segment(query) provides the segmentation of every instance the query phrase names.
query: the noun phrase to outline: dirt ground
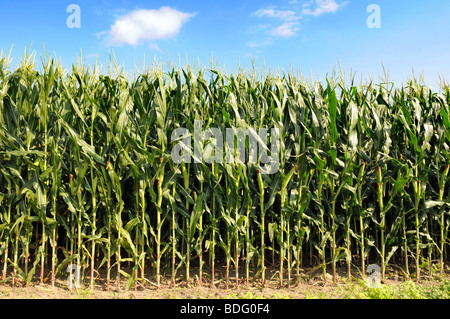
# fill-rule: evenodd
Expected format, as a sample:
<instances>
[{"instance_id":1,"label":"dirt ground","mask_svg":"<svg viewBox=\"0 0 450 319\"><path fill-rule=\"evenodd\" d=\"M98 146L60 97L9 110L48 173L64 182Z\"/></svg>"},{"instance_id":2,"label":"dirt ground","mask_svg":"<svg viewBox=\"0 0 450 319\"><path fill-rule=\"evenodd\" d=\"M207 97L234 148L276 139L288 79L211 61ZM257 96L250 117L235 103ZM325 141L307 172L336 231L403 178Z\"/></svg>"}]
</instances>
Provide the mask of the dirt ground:
<instances>
[{"instance_id":1,"label":"dirt ground","mask_svg":"<svg viewBox=\"0 0 450 319\"><path fill-rule=\"evenodd\" d=\"M202 299L253 298L276 299L286 298L293 299L316 298L330 298L335 299L343 298L345 292L349 285L347 274L347 267L338 267L338 279L336 283L332 283L331 271L328 269L326 282L323 278L321 269L301 269L300 280L296 280L296 270L292 271L291 284L287 286L287 274L284 273L285 285L280 288L277 268L267 269L266 274L266 284L262 289L260 277L246 284L244 271L239 272L239 286L236 288L235 273L231 269L227 288L224 278L225 269L221 268L216 270L216 278L219 282L213 287L208 274L208 269L204 269L204 274L201 287L199 285L198 276L193 268L189 285L185 284L183 268L179 270L176 284L172 285L169 269L163 278L159 290L154 283L154 276L150 273L145 276L150 279L136 281L130 290L126 290L126 278L122 275L119 287L115 279L115 271L111 271L111 281L109 289L106 288L106 274L102 272L98 274L92 290L89 286L89 271L85 270L85 279L82 283L81 288L69 288L67 284L67 274L62 273L57 275L55 286L53 289L49 281L50 273L49 269L45 269L46 280L41 285L36 278L28 287L19 277L13 287L11 275L5 281L0 283L0 299ZM388 269L385 280L381 283L391 285L399 285L407 279L399 272L393 269ZM422 272L421 281L415 284L426 285L431 285L436 282L437 276L432 277ZM361 281L361 275L355 267L352 274L352 283L356 284ZM39 269L37 269L35 277L38 278ZM450 275L446 274L445 278L449 279ZM124 268L129 273L130 269ZM252 279L254 274L250 273Z\"/></svg>"}]
</instances>

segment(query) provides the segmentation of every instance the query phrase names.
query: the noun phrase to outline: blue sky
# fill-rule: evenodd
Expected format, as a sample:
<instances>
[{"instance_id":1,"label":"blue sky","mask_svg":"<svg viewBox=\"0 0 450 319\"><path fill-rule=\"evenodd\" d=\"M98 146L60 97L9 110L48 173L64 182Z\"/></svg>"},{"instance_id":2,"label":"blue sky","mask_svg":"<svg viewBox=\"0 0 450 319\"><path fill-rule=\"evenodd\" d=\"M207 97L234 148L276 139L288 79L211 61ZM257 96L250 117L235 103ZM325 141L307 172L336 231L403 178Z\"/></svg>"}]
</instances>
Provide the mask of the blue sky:
<instances>
[{"instance_id":1,"label":"blue sky","mask_svg":"<svg viewBox=\"0 0 450 319\"><path fill-rule=\"evenodd\" d=\"M101 64L106 65L113 50L119 63L132 72L135 63L141 69L144 57L149 65L155 58L165 64L169 57L176 64L189 61L191 65L198 61L206 67L210 66L211 58L220 67L234 72L239 66L251 68L253 60L257 68L301 71L305 77L323 78L340 64L348 74L352 69L358 80L362 77L366 80L370 74L375 81L383 73L382 62L389 72L391 80L400 83L412 76L414 70L416 74L423 74L426 82L434 88L438 88L439 75L450 78L450 0L421 1L417 0L276 0L238 1L234 0L164 1L139 0L135 1L113 0L81 1L46 0L36 1L21 0L17 1L2 1L0 16L0 48L7 53L13 44L13 66L17 64L25 48L31 46L35 50L38 62L44 43L47 52L58 57L65 66L70 66L81 52L88 63L94 64L97 54ZM372 13L366 11L370 4L377 4L381 11L381 28L369 28L366 21ZM76 11L66 12L69 4L77 4L80 10L80 28L68 28L67 19Z\"/></svg>"}]
</instances>

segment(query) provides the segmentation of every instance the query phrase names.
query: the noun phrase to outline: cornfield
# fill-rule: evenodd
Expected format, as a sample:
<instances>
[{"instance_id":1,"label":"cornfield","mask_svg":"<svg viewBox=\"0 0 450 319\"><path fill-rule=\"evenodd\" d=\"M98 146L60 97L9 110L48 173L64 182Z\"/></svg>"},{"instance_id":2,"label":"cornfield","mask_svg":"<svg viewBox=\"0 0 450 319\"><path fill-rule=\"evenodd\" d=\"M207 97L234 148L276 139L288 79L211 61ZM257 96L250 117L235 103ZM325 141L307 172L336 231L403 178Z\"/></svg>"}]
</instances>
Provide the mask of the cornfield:
<instances>
[{"instance_id":1,"label":"cornfield","mask_svg":"<svg viewBox=\"0 0 450 319\"><path fill-rule=\"evenodd\" d=\"M396 267L409 277L420 279L424 271L445 273L445 263L448 259L449 198L450 89L444 84L437 93L413 78L400 88L385 80L375 83L345 83L343 76L334 74L325 83L305 80L301 75L245 70L229 75L213 67L209 69L152 65L131 79L113 61L104 75L99 67L76 63L67 73L58 62L43 55L39 72L32 54L26 52L18 66L11 71L9 57L0 57L0 253L3 282L49 282L54 287L57 275L64 272L69 264L79 264L83 278L92 286L97 279L105 280L107 287L124 279L128 290L139 281L160 287L163 280L217 284L238 285L254 281L264 286L269 279L265 270L273 268L280 286L295 284L305 267L314 267L326 281L330 274L334 283L338 280L337 267L343 264L350 280L356 270L364 277L369 263L380 264L382 278L389 266ZM193 137L195 121L203 121L202 131L215 127L224 133L227 128L259 130L277 128L279 133L279 168L274 174L262 174L261 157L255 163L195 161L176 163L171 159L171 151L180 140L170 138L176 128L186 128ZM106 278L99 278L99 270L104 270ZM214 141L204 139L203 148Z\"/></svg>"}]
</instances>

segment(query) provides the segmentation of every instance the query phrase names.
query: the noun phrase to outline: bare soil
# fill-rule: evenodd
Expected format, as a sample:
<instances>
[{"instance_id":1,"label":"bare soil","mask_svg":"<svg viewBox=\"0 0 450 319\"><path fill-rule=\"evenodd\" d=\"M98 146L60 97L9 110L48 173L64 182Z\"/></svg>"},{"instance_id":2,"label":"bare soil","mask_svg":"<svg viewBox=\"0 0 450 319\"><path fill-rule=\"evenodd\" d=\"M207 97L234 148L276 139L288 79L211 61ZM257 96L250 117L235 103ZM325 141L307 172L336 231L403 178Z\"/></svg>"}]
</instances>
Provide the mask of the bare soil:
<instances>
[{"instance_id":1,"label":"bare soil","mask_svg":"<svg viewBox=\"0 0 450 319\"><path fill-rule=\"evenodd\" d=\"M191 282L187 284L184 277L185 273L184 268L178 271L175 284L171 283L170 268L163 277L159 289L155 284L155 278L150 268L146 274L145 280L137 280L130 290L126 289L127 280L122 274L119 286L116 280L116 271L112 269L110 285L107 289L106 276L106 270L101 270L96 276L92 290L89 286L89 269L85 270L84 279L80 289L74 288L70 289L67 284L68 273L57 273L55 287L51 288L50 279L50 269L45 269L45 279L43 283L39 283L38 275L40 271L38 267L35 275L36 279L27 287L21 278L16 279L12 286L12 274L8 273L7 279L0 283L0 299L192 299L255 298L276 299L283 298L295 299L312 298L343 298L345 292L349 285L347 267L343 265L338 268L338 275L336 283L332 283L331 270L327 271L327 280L323 278L321 269L313 268L303 268L300 272L300 278L296 279L296 270L292 271L290 284L288 285L287 274L284 274L284 285L280 288L277 267L266 269L266 285L262 287L260 278L252 279L255 273L250 273L249 281L247 285L244 271L240 269L239 278L239 285L236 287L235 272L230 269L228 285L225 281L225 267L216 268L216 284L212 286L209 269L205 266L201 286L195 267L191 273ZM391 268L386 273L385 279L382 283L392 285L399 285L407 279L401 271ZM422 285L432 285L437 282L437 274L430 275L423 271L421 271L421 281L415 283ZM363 278L356 267L352 272L351 282L356 283ZM130 274L132 268L123 268ZM450 278L448 273L443 277Z\"/></svg>"}]
</instances>

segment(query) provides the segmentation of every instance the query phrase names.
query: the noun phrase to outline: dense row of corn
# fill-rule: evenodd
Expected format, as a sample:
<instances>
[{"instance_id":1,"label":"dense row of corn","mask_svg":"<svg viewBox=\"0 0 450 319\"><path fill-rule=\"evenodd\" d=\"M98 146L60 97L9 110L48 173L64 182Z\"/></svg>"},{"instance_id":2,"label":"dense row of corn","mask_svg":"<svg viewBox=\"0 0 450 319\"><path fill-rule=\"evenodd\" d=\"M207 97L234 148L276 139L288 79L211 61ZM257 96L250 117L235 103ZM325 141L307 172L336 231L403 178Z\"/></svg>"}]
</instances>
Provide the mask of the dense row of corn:
<instances>
[{"instance_id":1,"label":"dense row of corn","mask_svg":"<svg viewBox=\"0 0 450 319\"><path fill-rule=\"evenodd\" d=\"M82 266L84 276L92 284L99 269L106 269L107 285L113 276L128 278L128 287L136 280L152 280L159 286L162 274L167 271L175 282L181 272L187 281L192 279L190 264L195 261L200 285L206 273L215 283L233 276L237 283L255 276L264 285L266 267L276 265L280 284L290 284L305 266L317 265L336 279L336 266L340 261L347 265L349 278L354 266L364 272L369 262L380 264L383 277L387 265L394 263L408 275L420 276L420 268L443 270L448 247L449 209L449 187L448 183L450 128L449 113L450 91L446 85L439 94L413 81L404 87L395 88L388 83L346 86L342 80L329 79L325 85L299 80L291 74L258 76L255 72L242 72L229 76L215 70L193 71L190 67L169 69L149 68L130 81L116 69L102 76L98 69L77 65L66 75L55 61L43 58L41 71L36 71L32 58L27 54L19 67L9 72L7 57L0 59L0 254L3 280L23 279L27 284L35 278L51 281L72 262ZM202 129L217 128L224 133L226 128L279 129L279 170L273 174L261 174L259 163L174 163L170 153L177 141L170 139L175 128L186 128L194 135L194 120L202 120ZM226 267L226 273L218 276L215 271L218 261ZM123 271L124 264L133 266L132 271Z\"/></svg>"}]
</instances>

